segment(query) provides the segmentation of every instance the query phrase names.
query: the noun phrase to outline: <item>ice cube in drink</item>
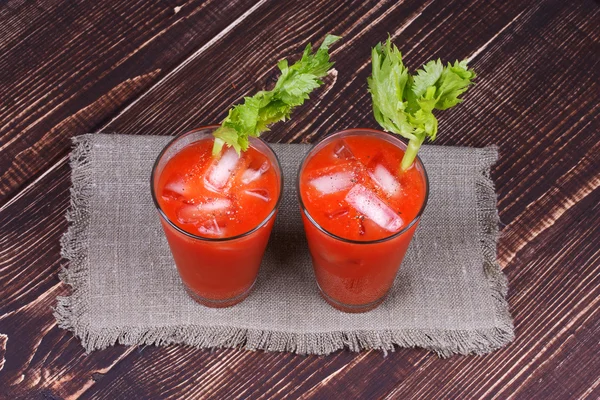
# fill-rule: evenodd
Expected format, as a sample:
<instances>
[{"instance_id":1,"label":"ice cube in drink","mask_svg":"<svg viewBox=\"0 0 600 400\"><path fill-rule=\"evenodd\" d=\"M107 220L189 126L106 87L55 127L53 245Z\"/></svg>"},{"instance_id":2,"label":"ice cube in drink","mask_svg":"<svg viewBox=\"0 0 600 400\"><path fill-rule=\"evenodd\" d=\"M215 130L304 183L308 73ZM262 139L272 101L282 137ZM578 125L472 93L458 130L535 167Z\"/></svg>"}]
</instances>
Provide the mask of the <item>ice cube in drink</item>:
<instances>
[{"instance_id":1,"label":"ice cube in drink","mask_svg":"<svg viewBox=\"0 0 600 400\"><path fill-rule=\"evenodd\" d=\"M244 190L244 193L249 196L259 199L267 203L271 200L271 196L268 190L263 188L259 188L257 189L248 189Z\"/></svg>"},{"instance_id":2,"label":"ice cube in drink","mask_svg":"<svg viewBox=\"0 0 600 400\"><path fill-rule=\"evenodd\" d=\"M269 170L270 166L270 162L264 161L258 168L254 168L252 165L242 173L241 182L246 185L255 181L261 177L265 172Z\"/></svg>"},{"instance_id":3,"label":"ice cube in drink","mask_svg":"<svg viewBox=\"0 0 600 400\"><path fill-rule=\"evenodd\" d=\"M396 232L402 227L403 223L402 219L380 198L374 193L362 185L357 184L346 195L345 200L358 212L368 218L382 228L390 232Z\"/></svg>"},{"instance_id":4,"label":"ice cube in drink","mask_svg":"<svg viewBox=\"0 0 600 400\"><path fill-rule=\"evenodd\" d=\"M339 172L333 172L325 174L311 180L309 184L315 188L320 194L325 195L335 193L350 188L353 184L353 173L349 171L341 171Z\"/></svg>"},{"instance_id":5,"label":"ice cube in drink","mask_svg":"<svg viewBox=\"0 0 600 400\"><path fill-rule=\"evenodd\" d=\"M333 153L335 157L341 160L350 161L355 161L356 159L352 151L343 139L335 143L333 147Z\"/></svg>"},{"instance_id":6,"label":"ice cube in drink","mask_svg":"<svg viewBox=\"0 0 600 400\"><path fill-rule=\"evenodd\" d=\"M218 160L215 160L209 168L205 178L207 187L218 190L222 189L226 186L237 166L240 159L240 157L232 147L225 148L222 154Z\"/></svg>"},{"instance_id":7,"label":"ice cube in drink","mask_svg":"<svg viewBox=\"0 0 600 400\"><path fill-rule=\"evenodd\" d=\"M396 178L385 166L381 164L377 164L374 169L368 172L371 179L384 191L387 196L394 196L400 193L401 188L400 184Z\"/></svg>"},{"instance_id":8,"label":"ice cube in drink","mask_svg":"<svg viewBox=\"0 0 600 400\"><path fill-rule=\"evenodd\" d=\"M204 222L216 214L225 215L227 211L230 211L232 203L229 199L223 198L212 198L196 204L182 204L181 208L177 211L177 218L180 223L185 224L192 224L196 225Z\"/></svg>"},{"instance_id":9,"label":"ice cube in drink","mask_svg":"<svg viewBox=\"0 0 600 400\"><path fill-rule=\"evenodd\" d=\"M161 196L163 200L168 201L181 201L187 197L191 196L191 191L189 187L182 178L180 179L175 179L169 182L164 188Z\"/></svg>"}]
</instances>

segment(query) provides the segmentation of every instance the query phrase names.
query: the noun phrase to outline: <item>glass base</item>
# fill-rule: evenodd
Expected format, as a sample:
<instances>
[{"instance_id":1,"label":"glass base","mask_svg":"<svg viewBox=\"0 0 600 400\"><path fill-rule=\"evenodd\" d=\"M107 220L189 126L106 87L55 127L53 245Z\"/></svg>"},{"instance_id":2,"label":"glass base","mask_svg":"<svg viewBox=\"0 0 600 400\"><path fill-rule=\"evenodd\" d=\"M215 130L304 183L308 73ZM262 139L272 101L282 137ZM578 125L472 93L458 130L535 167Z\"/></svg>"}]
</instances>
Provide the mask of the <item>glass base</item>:
<instances>
[{"instance_id":1,"label":"glass base","mask_svg":"<svg viewBox=\"0 0 600 400\"><path fill-rule=\"evenodd\" d=\"M245 292L235 297L228 299L218 300L212 299L208 299L200 296L191 289L186 285L184 284L186 291L191 298L198 303L204 306L214 308L223 308L230 307L239 303L246 299L249 295L254 287L254 282Z\"/></svg>"},{"instance_id":2,"label":"glass base","mask_svg":"<svg viewBox=\"0 0 600 400\"><path fill-rule=\"evenodd\" d=\"M328 296L319 286L319 291L324 300L333 307L343 312L350 313L361 313L369 311L374 309L380 305L384 301L387 294L375 301L370 303L357 305L353 305L341 303Z\"/></svg>"}]
</instances>

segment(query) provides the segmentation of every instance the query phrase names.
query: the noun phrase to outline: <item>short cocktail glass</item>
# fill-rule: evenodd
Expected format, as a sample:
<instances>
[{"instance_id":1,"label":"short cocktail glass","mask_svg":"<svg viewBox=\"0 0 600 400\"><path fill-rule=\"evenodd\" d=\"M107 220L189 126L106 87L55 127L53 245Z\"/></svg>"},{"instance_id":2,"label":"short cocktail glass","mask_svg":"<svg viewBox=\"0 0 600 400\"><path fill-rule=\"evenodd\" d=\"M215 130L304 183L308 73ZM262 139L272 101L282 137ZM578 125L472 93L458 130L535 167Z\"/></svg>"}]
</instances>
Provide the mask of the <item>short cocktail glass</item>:
<instances>
[{"instance_id":1,"label":"short cocktail glass","mask_svg":"<svg viewBox=\"0 0 600 400\"><path fill-rule=\"evenodd\" d=\"M427 202L428 192L428 179L422 161L417 157L412 167L403 173L397 172L406 146L404 142L389 134L371 129L351 129L334 134L317 143L306 156L300 168L297 182L298 194L303 222L318 286L323 297L333 307L346 312L365 312L377 307L384 299L392 286Z\"/></svg>"},{"instance_id":2,"label":"short cocktail glass","mask_svg":"<svg viewBox=\"0 0 600 400\"><path fill-rule=\"evenodd\" d=\"M274 152L265 142L257 138L250 138L250 149L239 157L232 148L224 148L219 158L212 158L211 153L213 141L212 132L219 126L208 126L180 135L168 144L159 155L152 170L150 191L182 282L189 295L200 304L211 307L227 307L239 303L248 296L256 280L262 259L275 219L282 192L283 180L280 164Z\"/></svg>"}]
</instances>

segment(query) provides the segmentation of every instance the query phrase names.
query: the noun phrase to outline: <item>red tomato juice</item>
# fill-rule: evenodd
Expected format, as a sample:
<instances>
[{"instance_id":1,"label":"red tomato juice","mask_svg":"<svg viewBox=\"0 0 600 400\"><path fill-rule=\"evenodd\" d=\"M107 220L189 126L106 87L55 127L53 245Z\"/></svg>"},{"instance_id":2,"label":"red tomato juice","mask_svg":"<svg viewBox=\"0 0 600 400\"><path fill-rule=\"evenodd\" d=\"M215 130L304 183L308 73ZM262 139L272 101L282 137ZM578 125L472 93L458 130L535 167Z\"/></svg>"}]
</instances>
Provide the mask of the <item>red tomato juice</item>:
<instances>
[{"instance_id":1,"label":"red tomato juice","mask_svg":"<svg viewBox=\"0 0 600 400\"><path fill-rule=\"evenodd\" d=\"M317 281L324 298L336 308L349 312L362 312L374 308L382 301L391 287L416 228L427 198L427 178L422 164L418 158L409 170L400 173L399 169L405 146L403 142L385 133L371 130L352 130L336 134L317 145L308 155L301 168L299 180L299 192L303 209L302 215Z\"/></svg>"},{"instance_id":2,"label":"red tomato juice","mask_svg":"<svg viewBox=\"0 0 600 400\"><path fill-rule=\"evenodd\" d=\"M155 200L161 212L161 222L181 278L187 291L194 299L202 304L214 307L225 307L238 303L248 295L255 281L275 218L275 212L281 190L281 173L276 157L264 142L253 139L250 148L239 156L232 148L224 148L218 157L212 157L213 140L210 129L190 143L177 150L162 166L153 179Z\"/></svg>"}]
</instances>

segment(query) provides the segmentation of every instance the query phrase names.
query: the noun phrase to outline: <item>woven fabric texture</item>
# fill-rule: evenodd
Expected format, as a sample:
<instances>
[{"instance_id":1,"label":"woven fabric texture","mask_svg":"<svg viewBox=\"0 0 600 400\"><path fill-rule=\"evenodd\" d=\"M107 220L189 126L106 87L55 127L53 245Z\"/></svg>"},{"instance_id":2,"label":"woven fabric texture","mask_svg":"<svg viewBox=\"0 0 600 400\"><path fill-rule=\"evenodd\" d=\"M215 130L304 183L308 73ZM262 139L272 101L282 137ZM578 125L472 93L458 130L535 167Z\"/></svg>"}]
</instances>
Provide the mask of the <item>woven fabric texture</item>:
<instances>
[{"instance_id":1,"label":"woven fabric texture","mask_svg":"<svg viewBox=\"0 0 600 400\"><path fill-rule=\"evenodd\" d=\"M88 352L119 343L130 345L149 344L164 345L176 343L206 348L233 347L313 354L327 354L342 348L358 351L365 349L393 351L395 346L427 348L442 356L488 353L510 342L514 336L513 325L506 301L506 280L496 260L498 225L495 190L488 171L497 158L497 148L470 148L423 146L420 154L430 179L429 202L393 287L385 301L375 310L361 314L348 314L332 309L318 294L297 202L295 183L298 167L309 146L298 144L273 144L284 173L284 194L277 219L254 290L244 302L226 309L212 309L197 305L185 292L175 267L150 194L149 177L158 152L173 138L169 137L106 134L87 134L75 138L71 158L72 174L71 207L67 216L71 225L62 240L63 256L70 261L60 276L73 289L68 297L59 297L55 315L60 326L73 331Z\"/></svg>"}]
</instances>

